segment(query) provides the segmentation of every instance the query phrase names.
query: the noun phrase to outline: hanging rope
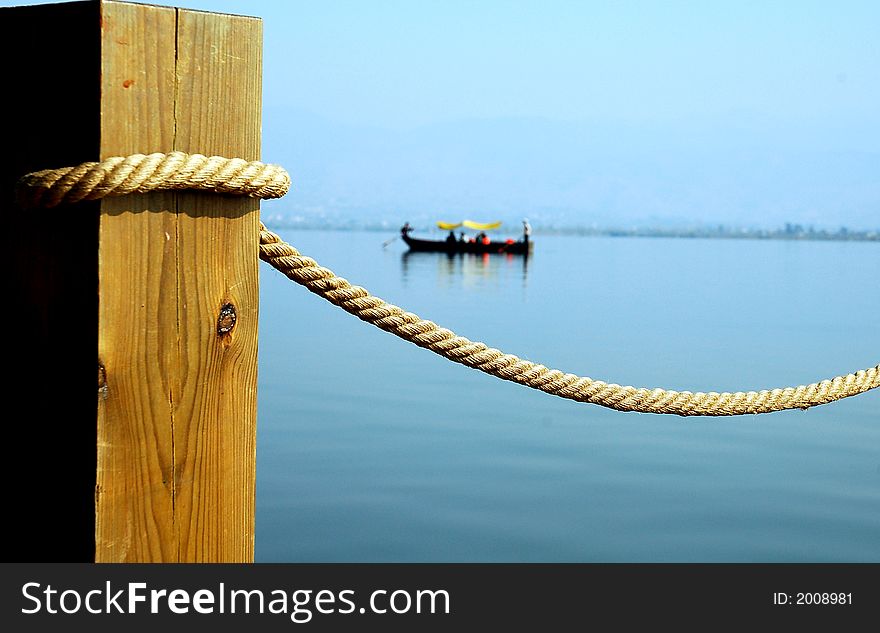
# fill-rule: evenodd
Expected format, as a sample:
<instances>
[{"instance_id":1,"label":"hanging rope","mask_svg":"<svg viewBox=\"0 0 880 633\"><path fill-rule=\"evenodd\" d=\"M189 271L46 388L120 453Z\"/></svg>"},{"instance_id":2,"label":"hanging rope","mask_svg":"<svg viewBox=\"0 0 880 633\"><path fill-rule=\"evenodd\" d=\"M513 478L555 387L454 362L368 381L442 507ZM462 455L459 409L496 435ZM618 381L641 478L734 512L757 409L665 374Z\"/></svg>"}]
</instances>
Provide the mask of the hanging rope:
<instances>
[{"instance_id":1,"label":"hanging rope","mask_svg":"<svg viewBox=\"0 0 880 633\"><path fill-rule=\"evenodd\" d=\"M609 383L552 369L470 340L370 294L367 290L352 284L298 251L260 224L260 258L307 289L365 321L446 358L492 375L561 397L620 410L664 414L718 416L765 413L789 409L804 409L862 393L880 386L880 365L828 380L801 386L759 391L709 393L640 388ZM78 167L30 173L19 181L19 198L33 206L54 206L61 203L150 190L192 188L259 197L281 197L289 186L289 176L281 167L232 159L183 155L169 162L221 165L208 176L198 170L163 168L165 154L109 159L100 163L87 163Z\"/></svg>"},{"instance_id":2,"label":"hanging rope","mask_svg":"<svg viewBox=\"0 0 880 633\"><path fill-rule=\"evenodd\" d=\"M616 385L552 369L467 339L372 295L365 289L351 284L311 258L303 256L292 246L261 225L260 234L260 257L294 281L359 318L446 358L497 377L575 401L595 404L623 411L693 415L720 416L764 413L796 408L804 409L861 393L880 386L880 366L804 386L758 391L727 393L697 393Z\"/></svg>"}]
</instances>

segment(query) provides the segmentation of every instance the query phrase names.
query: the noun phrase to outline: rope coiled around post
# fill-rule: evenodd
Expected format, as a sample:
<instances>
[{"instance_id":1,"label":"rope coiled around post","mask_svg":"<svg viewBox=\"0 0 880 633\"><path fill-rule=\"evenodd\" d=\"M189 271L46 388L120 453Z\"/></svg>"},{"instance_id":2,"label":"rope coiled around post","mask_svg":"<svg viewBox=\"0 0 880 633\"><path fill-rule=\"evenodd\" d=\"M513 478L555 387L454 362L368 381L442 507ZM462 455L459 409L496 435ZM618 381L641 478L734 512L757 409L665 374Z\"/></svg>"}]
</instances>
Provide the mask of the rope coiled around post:
<instances>
[{"instance_id":1,"label":"rope coiled around post","mask_svg":"<svg viewBox=\"0 0 880 633\"><path fill-rule=\"evenodd\" d=\"M828 380L801 386L759 391L709 393L640 388L609 383L552 369L470 340L370 294L366 289L352 284L298 251L260 223L259 257L300 285L367 322L448 359L492 375L561 397L623 411L691 416L724 416L765 413L790 409L805 409L862 393L880 386L880 365ZM267 198L283 196L289 186L289 176L281 167L218 157L191 156L176 152L166 155L156 154L114 158L69 168L27 174L18 184L19 198L29 206L49 207L85 199L162 189L197 189Z\"/></svg>"},{"instance_id":2,"label":"rope coiled around post","mask_svg":"<svg viewBox=\"0 0 880 633\"><path fill-rule=\"evenodd\" d=\"M61 204L150 191L191 189L262 198L278 198L286 194L290 186L290 176L281 166L240 159L187 153L176 151L168 153L136 154L124 157L111 157L99 162L87 162L74 167L45 170L26 174L18 183L18 203L25 208L50 208Z\"/></svg>"}]
</instances>

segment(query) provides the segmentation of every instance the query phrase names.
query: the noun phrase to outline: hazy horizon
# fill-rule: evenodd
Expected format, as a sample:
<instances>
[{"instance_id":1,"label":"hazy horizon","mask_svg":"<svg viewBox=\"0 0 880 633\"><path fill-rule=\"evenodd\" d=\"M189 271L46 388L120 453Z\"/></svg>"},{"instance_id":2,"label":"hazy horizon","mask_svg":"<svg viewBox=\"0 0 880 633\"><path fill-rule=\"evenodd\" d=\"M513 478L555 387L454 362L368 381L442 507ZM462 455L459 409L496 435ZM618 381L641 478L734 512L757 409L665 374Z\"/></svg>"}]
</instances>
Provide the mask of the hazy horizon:
<instances>
[{"instance_id":1,"label":"hazy horizon","mask_svg":"<svg viewBox=\"0 0 880 633\"><path fill-rule=\"evenodd\" d=\"M611 226L692 224L774 228L789 222L824 229L876 230L880 225L880 44L880 4L863 0L830 4L815 2L546 2L382 1L274 2L270 0L178 0L177 6L258 16L264 20L263 159L287 166L295 186L284 200L264 204L267 213L310 217L348 217L365 222L398 222L415 216L515 221L527 215L534 223Z\"/></svg>"},{"instance_id":2,"label":"hazy horizon","mask_svg":"<svg viewBox=\"0 0 880 633\"><path fill-rule=\"evenodd\" d=\"M402 130L339 124L309 112L281 107L265 110L265 120L285 120L273 134L264 137L264 157L297 167L293 172L294 188L287 198L263 205L266 212L309 218L349 218L365 223L467 218L514 223L527 216L535 226L706 226L776 228L790 222L825 229L849 228L863 230L880 229L880 153L768 142L759 130L742 130L738 137L708 125L657 129L631 124L615 126L534 118L471 119L439 122Z\"/></svg>"}]
</instances>

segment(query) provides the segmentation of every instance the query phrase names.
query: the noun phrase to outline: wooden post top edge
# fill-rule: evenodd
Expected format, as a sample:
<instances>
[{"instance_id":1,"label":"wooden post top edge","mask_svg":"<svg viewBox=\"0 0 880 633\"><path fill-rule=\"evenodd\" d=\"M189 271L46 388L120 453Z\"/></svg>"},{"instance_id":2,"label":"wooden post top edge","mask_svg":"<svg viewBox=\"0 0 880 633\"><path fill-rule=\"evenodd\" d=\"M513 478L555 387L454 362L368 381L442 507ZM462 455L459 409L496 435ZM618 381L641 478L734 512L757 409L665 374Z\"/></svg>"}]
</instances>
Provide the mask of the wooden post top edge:
<instances>
[{"instance_id":1,"label":"wooden post top edge","mask_svg":"<svg viewBox=\"0 0 880 633\"><path fill-rule=\"evenodd\" d=\"M200 9L194 9L170 5L154 3L135 2L127 0L68 0L70 1L38 4L28 4L24 3L19 5L0 7L0 12L27 9L35 9L39 8L48 11L60 6L91 5L99 5L101 6L109 4L128 5L135 5L159 9L171 9L195 13L205 13L211 15L219 15L250 20L263 21L262 17L249 15L232 13L221 11L211 11Z\"/></svg>"},{"instance_id":2,"label":"wooden post top edge","mask_svg":"<svg viewBox=\"0 0 880 633\"><path fill-rule=\"evenodd\" d=\"M225 11L212 11L200 9L195 9L155 3L134 2L127 0L84 0L87 1L94 1L98 2L102 5L109 4L129 5L133 4L160 9L173 9L193 13L203 13L211 15L218 15L262 21L262 17L248 15L224 12Z\"/></svg>"}]
</instances>

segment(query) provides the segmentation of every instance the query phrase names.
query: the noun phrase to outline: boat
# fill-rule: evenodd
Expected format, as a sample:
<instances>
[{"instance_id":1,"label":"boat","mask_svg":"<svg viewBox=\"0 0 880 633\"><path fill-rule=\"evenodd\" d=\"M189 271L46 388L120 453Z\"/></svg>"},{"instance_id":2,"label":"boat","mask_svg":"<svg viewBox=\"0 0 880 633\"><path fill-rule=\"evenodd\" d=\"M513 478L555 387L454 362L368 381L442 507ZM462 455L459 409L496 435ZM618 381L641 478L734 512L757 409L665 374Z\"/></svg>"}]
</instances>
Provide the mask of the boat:
<instances>
[{"instance_id":1,"label":"boat","mask_svg":"<svg viewBox=\"0 0 880 633\"><path fill-rule=\"evenodd\" d=\"M421 252L467 253L484 254L505 253L526 255L530 254L533 247L533 242L517 241L511 240L503 241L491 241L484 243L457 240L431 240L415 238L405 234L401 237L409 247L411 251Z\"/></svg>"},{"instance_id":2,"label":"boat","mask_svg":"<svg viewBox=\"0 0 880 633\"><path fill-rule=\"evenodd\" d=\"M434 240L415 238L409 235L412 229L408 222L401 228L401 237L412 252L440 252L450 254L468 253L477 254L505 254L528 255L533 251L534 242L525 237L519 240L507 239L503 241L490 240L483 231L500 227L500 222L485 224L465 220L459 223L436 222L439 227L450 232L446 239L440 240ZM482 230L478 236L467 239L463 237L455 238L454 229L462 226Z\"/></svg>"}]
</instances>

